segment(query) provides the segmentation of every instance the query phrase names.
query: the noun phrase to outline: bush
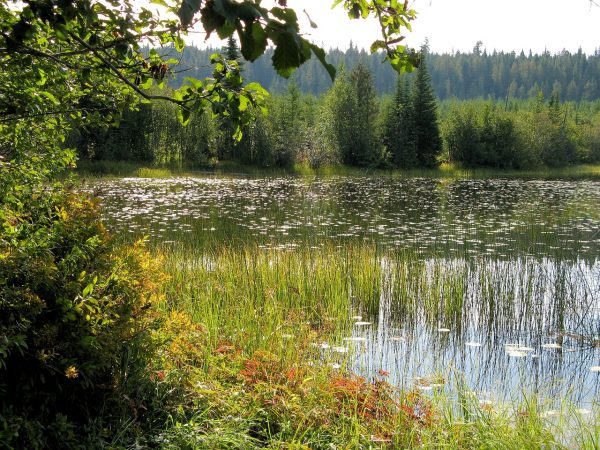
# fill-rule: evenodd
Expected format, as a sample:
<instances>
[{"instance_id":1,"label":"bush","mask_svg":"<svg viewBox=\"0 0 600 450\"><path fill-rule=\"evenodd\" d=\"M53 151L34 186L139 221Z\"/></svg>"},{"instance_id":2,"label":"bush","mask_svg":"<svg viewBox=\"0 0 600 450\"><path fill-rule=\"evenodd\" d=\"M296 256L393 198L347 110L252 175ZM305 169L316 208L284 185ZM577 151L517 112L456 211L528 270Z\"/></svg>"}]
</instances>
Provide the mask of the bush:
<instances>
[{"instance_id":1,"label":"bush","mask_svg":"<svg viewBox=\"0 0 600 450\"><path fill-rule=\"evenodd\" d=\"M533 166L536 162L525 144L521 133L512 115L498 109L492 105L487 105L482 108L469 107L455 108L450 114L444 126L444 135L449 157L451 161L467 167L487 167L509 169L520 169Z\"/></svg>"},{"instance_id":2,"label":"bush","mask_svg":"<svg viewBox=\"0 0 600 450\"><path fill-rule=\"evenodd\" d=\"M132 386L140 390L139 378L144 371L151 348L148 337L153 321L151 304L156 301L159 284L163 278L159 269L160 262L150 257L140 241L132 246L120 246L113 242L99 221L95 201L58 189L50 193L41 191L24 199L15 197L0 206L0 446L23 448L65 448L81 446L94 423L115 419L119 408L131 407L122 399L134 396ZM99 429L107 428L106 421Z\"/></svg>"}]
</instances>

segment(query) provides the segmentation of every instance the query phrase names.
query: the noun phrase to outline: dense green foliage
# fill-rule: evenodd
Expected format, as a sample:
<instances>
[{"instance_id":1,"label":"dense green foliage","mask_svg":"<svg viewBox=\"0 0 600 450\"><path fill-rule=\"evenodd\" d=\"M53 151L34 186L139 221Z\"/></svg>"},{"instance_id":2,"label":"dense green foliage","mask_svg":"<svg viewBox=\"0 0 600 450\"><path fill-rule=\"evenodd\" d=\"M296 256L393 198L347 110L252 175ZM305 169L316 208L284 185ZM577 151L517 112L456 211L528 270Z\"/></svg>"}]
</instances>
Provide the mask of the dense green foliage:
<instances>
[{"instance_id":1,"label":"dense green foliage","mask_svg":"<svg viewBox=\"0 0 600 450\"><path fill-rule=\"evenodd\" d=\"M541 54L488 51L478 50L470 53L428 54L428 65L435 93L439 99L467 99L484 98L499 99L512 98L525 99L535 96L540 89L547 98L554 92L559 92L562 99L570 101L588 101L600 98L600 50L590 56L579 51L574 53L566 51L555 54L546 53ZM373 55L350 44L347 50L334 49L327 51L327 61L353 69L361 60L373 74L376 91L380 94L392 93L395 88L397 74L387 65L381 63L382 55ZM326 92L333 85L327 73L316 61L309 61L296 72L293 79L303 93L318 95ZM284 92L288 81L277 76L269 61L272 51L267 50L265 56L245 66L245 76L258 81L271 92ZM181 66L196 76L208 76L207 58L216 50L188 47L181 60ZM168 82L176 86L180 84L181 77Z\"/></svg>"},{"instance_id":2,"label":"dense green foliage","mask_svg":"<svg viewBox=\"0 0 600 450\"><path fill-rule=\"evenodd\" d=\"M550 167L563 167L571 164L594 163L600 161L598 151L600 116L595 105L587 112L582 111L581 105L560 104L556 95L546 102L541 94L535 100L507 112L506 105L487 102L454 103L446 113L442 125L448 160L469 167L485 167L523 169L543 166Z\"/></svg>"},{"instance_id":3,"label":"dense green foliage","mask_svg":"<svg viewBox=\"0 0 600 450\"><path fill-rule=\"evenodd\" d=\"M288 78L295 69L315 55L332 79L336 71L325 59L324 51L301 35L296 12L280 0L275 8L264 8L259 0L240 1L156 0L157 7L131 1L0 0L0 446L11 448L86 448L131 445L152 426L157 416L161 427L185 405L182 397L171 410L164 400L188 387L180 382L168 385L163 393L157 383L163 376L151 371L154 347L163 348L172 335L157 329L152 319L157 313L155 302L160 283L159 258L152 258L140 246L116 246L101 226L94 202L49 183L55 176L74 164L73 142L90 158L126 158L144 161L208 163L218 140L241 140L243 128L263 112L267 94L257 82L244 85L238 61L211 54L212 73L203 80L188 78L175 89L162 89L167 76L178 61L153 50L143 53L141 44L183 50L186 30L200 21L206 34L217 33L223 40L237 34L244 59L253 61L273 45L272 64L278 74ZM414 54L395 44L416 13L396 0L338 0L354 19L373 17L386 21L373 50L385 50L387 59L398 71L413 67ZM223 134L216 135L215 118ZM110 133L106 128L122 124ZM150 108L147 101L161 102Z\"/></svg>"},{"instance_id":4,"label":"dense green foliage","mask_svg":"<svg viewBox=\"0 0 600 450\"><path fill-rule=\"evenodd\" d=\"M100 446L103 437L96 435L102 427L84 432L95 421L106 428L119 427L118 422L129 413L120 398L125 395L133 399L144 391L147 360L152 354L148 331L152 326L151 316L161 279L158 260L145 251L140 243L132 247L120 247L113 243L98 220L98 213L95 204L57 187L50 191L37 193L28 199L3 203L0 214L0 372L0 443L11 448L67 448Z\"/></svg>"},{"instance_id":5,"label":"dense green foliage","mask_svg":"<svg viewBox=\"0 0 600 450\"><path fill-rule=\"evenodd\" d=\"M373 86L373 76L362 63L348 73L343 66L331 89L321 97L302 95L295 84L290 84L285 94L272 96L267 102L270 114L251 125L241 141L237 144L227 137L231 130L204 114L193 115L190 128L182 128L169 117L174 107L158 102L141 108L139 112L127 114L118 129L92 132L94 142L82 131L77 142L81 157L95 159L122 160L153 165L167 164L186 167L212 167L219 161L233 161L264 167L287 167L297 163L306 163L314 168L327 164L343 164L360 167L431 168L445 161L466 167L486 167L506 169L526 169L594 163L600 161L599 141L600 106L597 102L561 103L557 93L546 100L540 91L535 98L526 101L514 100L498 102L477 100L437 102L432 92L426 60L415 74L398 77L396 91L393 97L376 98Z\"/></svg>"}]
</instances>

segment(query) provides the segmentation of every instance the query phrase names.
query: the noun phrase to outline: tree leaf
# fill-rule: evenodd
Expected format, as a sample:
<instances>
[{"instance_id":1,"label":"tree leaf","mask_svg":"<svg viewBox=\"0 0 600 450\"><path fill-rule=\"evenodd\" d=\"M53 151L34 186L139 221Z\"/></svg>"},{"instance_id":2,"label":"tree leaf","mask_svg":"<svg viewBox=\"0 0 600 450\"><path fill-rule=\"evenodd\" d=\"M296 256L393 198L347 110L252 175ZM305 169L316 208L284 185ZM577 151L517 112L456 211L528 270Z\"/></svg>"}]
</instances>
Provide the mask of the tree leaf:
<instances>
[{"instance_id":1,"label":"tree leaf","mask_svg":"<svg viewBox=\"0 0 600 450\"><path fill-rule=\"evenodd\" d=\"M186 27L192 23L193 17L200 9L201 7L202 0L183 0L181 6L178 11L177 14L183 26Z\"/></svg>"},{"instance_id":2,"label":"tree leaf","mask_svg":"<svg viewBox=\"0 0 600 450\"><path fill-rule=\"evenodd\" d=\"M311 48L309 42L301 38L295 33L287 31L280 31L275 34L274 39L276 46L272 59L273 65L278 74L285 78L289 78L297 67L309 59L311 55Z\"/></svg>"},{"instance_id":3,"label":"tree leaf","mask_svg":"<svg viewBox=\"0 0 600 450\"><path fill-rule=\"evenodd\" d=\"M310 47L312 51L321 63L328 73L332 81L334 81L336 76L336 70L334 66L326 61L326 57L325 52L322 48L316 45L311 43Z\"/></svg>"},{"instance_id":4,"label":"tree leaf","mask_svg":"<svg viewBox=\"0 0 600 450\"><path fill-rule=\"evenodd\" d=\"M239 35L240 39L242 57L249 61L254 61L264 53L267 46L267 34L260 24L257 22L253 22L246 26Z\"/></svg>"}]
</instances>

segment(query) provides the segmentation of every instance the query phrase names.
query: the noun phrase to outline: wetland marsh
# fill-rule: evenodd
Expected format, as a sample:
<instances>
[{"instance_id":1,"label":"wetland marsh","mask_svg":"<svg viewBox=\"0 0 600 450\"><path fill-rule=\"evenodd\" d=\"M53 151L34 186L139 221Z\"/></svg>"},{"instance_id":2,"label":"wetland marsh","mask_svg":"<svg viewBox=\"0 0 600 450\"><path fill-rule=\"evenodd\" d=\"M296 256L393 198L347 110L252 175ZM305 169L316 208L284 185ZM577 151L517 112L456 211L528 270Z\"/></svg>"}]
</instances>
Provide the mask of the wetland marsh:
<instances>
[{"instance_id":1,"label":"wetland marsh","mask_svg":"<svg viewBox=\"0 0 600 450\"><path fill-rule=\"evenodd\" d=\"M100 180L86 185L102 198L105 220L116 233L146 238L166 256L173 279L169 293L170 302L182 302L217 335L223 334L250 347L290 353L280 348L294 342L294 314L327 330L326 338L314 352L318 361L374 379L383 374L393 385L430 391L465 382L482 403L534 394L549 399L571 399L587 411L598 400L598 367L600 363L600 267L597 256L600 244L600 183L593 181L500 179L451 179L378 177L284 178L205 177L197 178Z\"/></svg>"}]
</instances>

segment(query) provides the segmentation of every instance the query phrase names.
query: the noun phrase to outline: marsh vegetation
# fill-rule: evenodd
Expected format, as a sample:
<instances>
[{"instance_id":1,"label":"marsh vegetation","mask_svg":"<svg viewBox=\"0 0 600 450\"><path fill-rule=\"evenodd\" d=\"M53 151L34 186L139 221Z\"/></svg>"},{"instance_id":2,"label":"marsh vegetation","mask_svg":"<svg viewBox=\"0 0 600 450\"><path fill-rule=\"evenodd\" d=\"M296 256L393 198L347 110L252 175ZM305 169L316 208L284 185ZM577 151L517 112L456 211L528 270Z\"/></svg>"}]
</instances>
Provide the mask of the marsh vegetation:
<instances>
[{"instance_id":1,"label":"marsh vegetation","mask_svg":"<svg viewBox=\"0 0 600 450\"><path fill-rule=\"evenodd\" d=\"M248 354L266 352L285 365L358 375L371 382L386 381L405 392L416 392L457 415L463 400L484 409L517 411L527 401L539 409L535 414L555 421L562 410L568 423L579 421L587 427L594 425L598 395L600 267L598 263L600 185L592 180L472 179L337 176L330 178L282 178L224 177L153 179L133 178L90 181L87 187L103 197L105 220L120 236L144 237L163 256L171 278L166 287L164 309L185 311L204 326L213 350L226 342Z\"/></svg>"}]
</instances>

